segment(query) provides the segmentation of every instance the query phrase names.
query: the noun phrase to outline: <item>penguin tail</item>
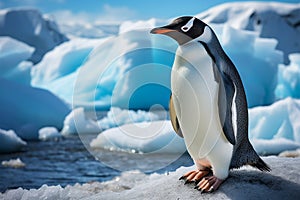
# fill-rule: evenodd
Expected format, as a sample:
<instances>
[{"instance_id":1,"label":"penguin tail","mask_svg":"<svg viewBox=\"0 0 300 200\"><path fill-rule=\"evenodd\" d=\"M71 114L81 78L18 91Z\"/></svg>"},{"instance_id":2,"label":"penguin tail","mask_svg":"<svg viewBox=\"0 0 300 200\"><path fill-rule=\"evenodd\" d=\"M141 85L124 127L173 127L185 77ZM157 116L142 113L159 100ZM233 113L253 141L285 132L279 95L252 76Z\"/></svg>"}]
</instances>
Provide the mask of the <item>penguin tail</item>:
<instances>
[{"instance_id":1,"label":"penguin tail","mask_svg":"<svg viewBox=\"0 0 300 200\"><path fill-rule=\"evenodd\" d=\"M232 156L231 164L230 168L239 168L244 165L249 165L258 169L262 171L270 172L272 170L271 169L259 156L256 152L251 144L248 139L245 139L243 143L241 143L242 145L237 146L235 150L234 148L233 158Z\"/></svg>"},{"instance_id":2,"label":"penguin tail","mask_svg":"<svg viewBox=\"0 0 300 200\"><path fill-rule=\"evenodd\" d=\"M262 171L270 172L271 170L271 169L257 154L257 158L253 163L249 163L250 165Z\"/></svg>"}]
</instances>

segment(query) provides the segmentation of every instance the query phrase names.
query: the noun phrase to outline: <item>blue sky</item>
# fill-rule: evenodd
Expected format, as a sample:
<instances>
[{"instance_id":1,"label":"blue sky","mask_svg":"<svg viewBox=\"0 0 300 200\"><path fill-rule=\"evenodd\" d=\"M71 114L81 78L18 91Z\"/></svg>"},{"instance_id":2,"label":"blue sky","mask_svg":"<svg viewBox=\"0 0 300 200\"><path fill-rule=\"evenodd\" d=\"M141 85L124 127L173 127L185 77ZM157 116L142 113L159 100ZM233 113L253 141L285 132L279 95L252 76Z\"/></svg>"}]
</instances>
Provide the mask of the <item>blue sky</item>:
<instances>
[{"instance_id":1,"label":"blue sky","mask_svg":"<svg viewBox=\"0 0 300 200\"><path fill-rule=\"evenodd\" d=\"M23 6L37 8L44 14L48 13L54 16L58 21L59 19L66 20L91 20L120 22L126 20L133 20L155 18L167 19L182 15L193 15L201 12L215 5L229 1L223 0L171 0L167 1L159 0L152 0L148 1L138 0L0 0L0 9L6 8ZM299 0L280 0L280 2L286 2L299 3Z\"/></svg>"}]
</instances>

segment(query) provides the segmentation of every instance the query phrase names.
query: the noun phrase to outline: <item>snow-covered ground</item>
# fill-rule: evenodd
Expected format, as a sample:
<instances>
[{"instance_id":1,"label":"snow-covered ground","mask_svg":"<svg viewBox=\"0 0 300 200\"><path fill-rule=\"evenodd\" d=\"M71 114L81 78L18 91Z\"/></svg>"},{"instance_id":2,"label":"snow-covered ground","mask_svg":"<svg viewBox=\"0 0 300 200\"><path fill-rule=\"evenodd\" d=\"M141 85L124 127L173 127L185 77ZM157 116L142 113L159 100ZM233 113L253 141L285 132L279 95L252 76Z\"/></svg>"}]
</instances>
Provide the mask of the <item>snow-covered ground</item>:
<instances>
[{"instance_id":1,"label":"snow-covered ground","mask_svg":"<svg viewBox=\"0 0 300 200\"><path fill-rule=\"evenodd\" d=\"M20 188L8 191L4 193L0 194L0 199L12 199L16 200L43 199L53 200L60 199L64 200L71 199L163 199L253 199L285 199L294 200L299 199L300 183L300 173L299 169L300 163L300 158L282 158L273 156L263 158L272 168L271 173L264 173L249 167L245 167L231 172L228 179L222 184L218 191L210 194L202 194L198 191L194 189L194 184L184 185L184 181L179 181L178 178L187 172L194 169L194 166L190 167L182 167L173 172L162 174L156 174L146 175L138 171L134 171L124 172L121 176L106 182L95 182L83 184L77 184L63 188L60 186L48 186L44 185L38 189L32 189L28 190Z\"/></svg>"}]
</instances>

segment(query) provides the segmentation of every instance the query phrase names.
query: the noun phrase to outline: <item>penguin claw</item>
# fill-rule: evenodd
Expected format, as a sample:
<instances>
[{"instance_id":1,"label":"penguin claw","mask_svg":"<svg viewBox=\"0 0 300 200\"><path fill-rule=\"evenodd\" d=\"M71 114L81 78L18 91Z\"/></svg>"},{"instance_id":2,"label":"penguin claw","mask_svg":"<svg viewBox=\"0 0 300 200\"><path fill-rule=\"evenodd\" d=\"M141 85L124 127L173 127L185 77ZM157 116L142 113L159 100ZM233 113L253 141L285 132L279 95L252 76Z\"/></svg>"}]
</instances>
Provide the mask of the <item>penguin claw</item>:
<instances>
[{"instance_id":1,"label":"penguin claw","mask_svg":"<svg viewBox=\"0 0 300 200\"><path fill-rule=\"evenodd\" d=\"M185 180L184 184L193 183L198 184L200 180L208 174L210 173L210 170L199 170L195 171L191 171L180 177L179 180Z\"/></svg>"},{"instance_id":2,"label":"penguin claw","mask_svg":"<svg viewBox=\"0 0 300 200\"><path fill-rule=\"evenodd\" d=\"M224 180L218 179L218 178L214 176L210 176L210 177L203 178L197 185L197 186L194 188L200 190L202 194L206 192L211 193L217 190L223 181Z\"/></svg>"}]
</instances>

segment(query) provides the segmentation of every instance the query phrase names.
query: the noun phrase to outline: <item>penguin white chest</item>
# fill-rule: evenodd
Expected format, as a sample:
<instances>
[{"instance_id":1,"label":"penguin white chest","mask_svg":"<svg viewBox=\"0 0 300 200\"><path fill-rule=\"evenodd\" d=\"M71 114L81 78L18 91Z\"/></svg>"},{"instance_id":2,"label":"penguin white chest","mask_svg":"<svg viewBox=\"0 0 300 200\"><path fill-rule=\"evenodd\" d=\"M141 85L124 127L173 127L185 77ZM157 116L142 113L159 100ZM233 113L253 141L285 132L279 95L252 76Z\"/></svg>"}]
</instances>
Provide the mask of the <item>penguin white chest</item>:
<instances>
[{"instance_id":1,"label":"penguin white chest","mask_svg":"<svg viewBox=\"0 0 300 200\"><path fill-rule=\"evenodd\" d=\"M218 84L215 79L212 60L202 45L198 42L190 42L178 48L172 71L171 80L171 86L175 110L177 115L187 148L190 154L195 160L207 157L218 141L224 137L218 114Z\"/></svg>"}]
</instances>

